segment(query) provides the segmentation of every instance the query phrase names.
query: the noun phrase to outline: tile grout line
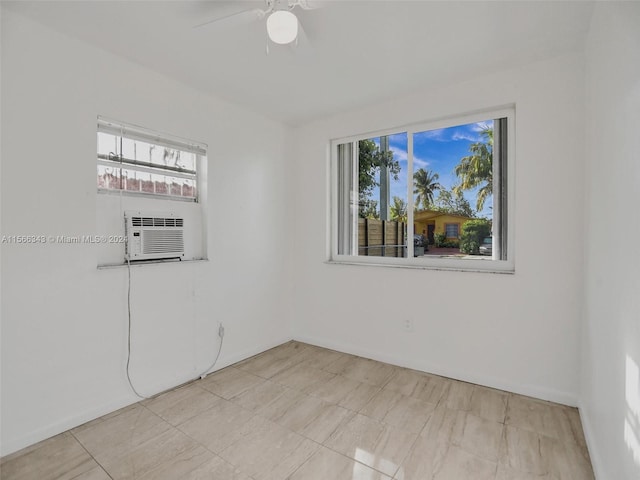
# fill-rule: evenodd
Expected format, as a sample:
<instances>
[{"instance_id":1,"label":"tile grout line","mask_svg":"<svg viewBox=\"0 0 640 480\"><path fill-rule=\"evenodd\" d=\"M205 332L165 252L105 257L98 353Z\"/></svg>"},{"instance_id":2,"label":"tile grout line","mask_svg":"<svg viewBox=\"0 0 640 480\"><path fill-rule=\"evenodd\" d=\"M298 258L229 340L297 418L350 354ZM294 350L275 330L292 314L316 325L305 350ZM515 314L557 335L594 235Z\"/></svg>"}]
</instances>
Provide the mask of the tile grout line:
<instances>
[{"instance_id":1,"label":"tile grout line","mask_svg":"<svg viewBox=\"0 0 640 480\"><path fill-rule=\"evenodd\" d=\"M435 411L435 407L434 409L425 423L425 424L421 429L416 438L409 449L408 449L407 453L399 464L397 468L392 477L392 480L394 480L405 462L409 456L414 450L418 441L427 427L429 423L432 419ZM437 404L436 407L437 409Z\"/></svg>"},{"instance_id":2,"label":"tile grout line","mask_svg":"<svg viewBox=\"0 0 640 480\"><path fill-rule=\"evenodd\" d=\"M407 452L400 462L396 470L390 475L369 465L363 463L342 453L337 451L323 443L317 441L303 434L292 430L288 427L282 425L274 420L274 423L286 429L290 432L313 442L322 447L326 448L335 453L354 462L361 464L388 477L393 480L397 473L417 442L429 421L431 417L431 414L428 419L418 433ZM350 380L355 381L361 384L377 388L377 390L359 410L353 410L345 407L341 407L351 412L350 420L357 415L363 415L378 423L394 428L400 428L378 419L366 415L360 412L385 388L394 376L395 372L390 373L383 385L373 385L336 373L323 370L336 376L341 376ZM297 388L283 385L301 394L311 396L331 405L341 406L337 403L328 402L322 398L306 392ZM292 475L311 459L317 452L306 460L293 471L290 475ZM328 435L326 441L343 425L337 425L335 429ZM270 419L258 413L257 415L266 420L273 421ZM404 395L398 392L394 392L404 397L413 398L413 397Z\"/></svg>"},{"instance_id":3,"label":"tile grout line","mask_svg":"<svg viewBox=\"0 0 640 480\"><path fill-rule=\"evenodd\" d=\"M68 431L73 438L90 457L111 480L114 480L112 476L102 464L95 458L91 452L89 452L82 442L79 440L71 430Z\"/></svg>"},{"instance_id":4,"label":"tile grout line","mask_svg":"<svg viewBox=\"0 0 640 480\"><path fill-rule=\"evenodd\" d=\"M375 388L375 392L357 410L340 405L340 403L326 400L322 397L307 392L302 389L277 382L271 379L275 376L299 365L303 362L301 355L306 350L302 349L293 353L291 357L297 359L297 363L293 363L286 367L280 369L270 377L264 377L249 370L245 370L231 366L235 371L252 375L261 380L257 385L262 385L267 382L271 383L290 390L298 394L317 399L325 404L344 409L348 413L331 431L322 442L313 439L302 433L293 430L293 429L267 417L265 413L259 413L247 408L232 399L241 394L234 395L231 399L227 399L214 392L207 389L198 383L197 379L187 384L180 385L171 389L165 393L168 394L191 384L195 385L198 389L208 393L219 400L232 404L250 415L249 420L257 417L281 428L301 439L291 451L287 453L286 458L300 458L294 457L294 453L300 448L305 440L310 442L316 446L315 451L293 469L291 473L288 473L287 478L288 478L296 473L324 448L347 459L352 462L366 467L374 471L389 477L395 479L402 468L407 462L410 457L415 451L418 442L431 422L433 421L435 412L438 407L443 406L448 409L447 403L450 392L451 385L447 382L447 386L442 389L442 393L439 395L436 403L426 402L436 406L430 413L426 421L415 438L405 452L393 474L389 474L338 451L330 447L326 444L331 439L342 429L358 415L362 415L380 424L396 428L403 428L378 419L361 413L381 392L386 391L397 394L403 397L422 399L409 395L405 395L392 389L386 389L399 370L392 371L381 385L372 385L369 383L337 373L332 372L319 368L321 371L332 374L332 379L339 376L362 385ZM507 464L500 460L504 457L500 453L504 448L499 449L495 470L493 476L496 477L501 465L510 466L508 459L508 453L510 445L506 442L507 426L516 430L533 434L537 437L537 444L539 456L542 457L542 447L541 440L552 440L560 445L566 445L567 447L578 447L583 448L578 439L570 416L565 409L559 411L567 421L571 436L567 437L565 429L555 430L550 430L554 435L549 435L536 430L537 423L524 422L529 428L525 428L512 424L509 417L515 401L520 402L521 397L530 398L525 396L520 395L510 392L500 391L506 393L504 404L504 417L502 417L502 421L497 423L502 425L503 431L500 442L504 441L506 450L504 451L507 456ZM223 457L210 449L205 445L185 432L181 428L185 423L195 418L199 415L217 408L219 404L210 405L204 410L186 419L182 420L178 424L174 425L150 408L151 402L139 401L127 407L123 407L120 412L114 412L104 415L110 417L102 421L107 421L112 418L117 418L128 411L132 408L136 409L138 405L173 430L183 435L187 438L194 442L194 446L202 448L207 452L220 459L235 469L241 471L250 479L256 479L242 468ZM89 456L95 463L110 479L114 478L104 467L91 453L79 439L73 431L75 429L69 429L68 432L71 436ZM469 396L469 405L472 404L473 400L483 386L466 382L460 382L469 384L474 387ZM554 409L551 416L552 420L556 418L555 411L556 406L565 407L562 405L540 400L544 404ZM237 444L245 439L246 434L230 445L226 446L225 449ZM469 411L455 408L451 410L457 410L461 412L471 413L471 406L469 406ZM519 402L516 411L516 420L519 418L520 404ZM243 393L257 387L253 385L240 392ZM437 376L448 381L458 382L458 380ZM338 358L328 364L331 365L342 360ZM194 467L192 471L200 467L206 460ZM310 420L305 426L306 427L311 424L314 420ZM587 456L587 462L592 470L592 466ZM152 440L150 439L138 445L143 445ZM273 398L272 402L266 402L269 404L278 400ZM460 392L452 398L457 399ZM493 420L481 416L480 418L488 420ZM477 456L474 452L468 451L472 455ZM85 425L103 417L85 423ZM319 418L316 412L314 419ZM273 473L275 467L268 472ZM374 368L370 373L376 373ZM538 399L532 398L537 403ZM355 358L365 358L359 356ZM459 402L455 402L457 407ZM258 353L256 356L263 355ZM515 423L521 423L519 420ZM74 428L79 428L83 425L76 427ZM352 393L351 389L348 394ZM543 417L548 420L547 416ZM163 431L160 435L165 434ZM355 373L363 373L359 371ZM477 400L482 404L481 400ZM162 408L158 410L164 411ZM582 426L579 422L578 426ZM543 431L547 432L547 428ZM97 454L101 454L98 450ZM324 438L320 436L317 438Z\"/></svg>"},{"instance_id":5,"label":"tile grout line","mask_svg":"<svg viewBox=\"0 0 640 480\"><path fill-rule=\"evenodd\" d=\"M239 466L223 457L218 453L210 449L209 447L190 435L179 427L179 426L196 417L196 415L173 427L180 432L210 453L224 462L232 466L236 471L240 471L250 480L255 480L255 478ZM209 392L223 401L226 401L251 414L251 416L245 424L249 422L252 418L256 417L265 418L235 402L226 399L212 392ZM244 439L240 438L224 448L226 449L238 443ZM200 414L211 410L216 407L215 405L200 413ZM206 462L206 459L203 463L199 464L197 468Z\"/></svg>"},{"instance_id":6,"label":"tile grout line","mask_svg":"<svg viewBox=\"0 0 640 480\"><path fill-rule=\"evenodd\" d=\"M162 417L157 413L152 410L145 405L142 400L136 403L163 422L170 428L160 433L154 437L150 438L143 442L137 445L136 448L149 443L168 432L172 430L184 435L191 440L197 445L202 447L208 451L208 449L198 441L194 439ZM192 471L199 467L207 461L205 460L198 464ZM206 411L213 409L215 405L207 409ZM180 455L180 454L173 456L172 460L175 460L176 456ZM145 476L148 475L149 471L143 475ZM181 386L176 388L183 388ZM169 393L169 391L165 393ZM103 468L105 471L107 470ZM114 478L110 476L110 478Z\"/></svg>"},{"instance_id":7,"label":"tile grout line","mask_svg":"<svg viewBox=\"0 0 640 480\"><path fill-rule=\"evenodd\" d=\"M232 466L235 470L239 470L246 474L249 479L253 480L253 477L251 475L247 474L237 465L232 463L223 457L219 454L209 448L209 447L182 430L178 426L174 427L174 428L183 434L205 450L226 463ZM192 470L193 471L198 468L208 461L206 459ZM242 439L239 440L228 446L234 445Z\"/></svg>"},{"instance_id":8,"label":"tile grout line","mask_svg":"<svg viewBox=\"0 0 640 480\"><path fill-rule=\"evenodd\" d=\"M254 416L273 423L293 434L299 436L304 440L305 439L314 443L320 447L308 458L297 467L289 476L293 475L296 472L314 456L316 455L320 448L325 448L351 461L355 462L373 470L386 476L393 480L393 477L397 471L392 475L388 474L337 451L323 443L309 437L301 433L297 432L286 426L282 425L278 422L274 421L260 413L254 412L231 400L227 400L241 408ZM337 403L329 402L318 396L313 395L297 388L281 385L302 394L310 396L328 404L343 408L351 413L349 420L359 414L359 410L354 410L341 406ZM201 444L202 446L215 455L221 458L226 462L238 469L243 470L240 466L233 464L218 454L210 450L205 446ZM337 425L335 429L330 433L324 441L326 442L342 425ZM383 389L379 386L378 389L365 405L360 408L360 410ZM371 419L386 425L387 424L376 419ZM340 375L332 372L328 372L336 376ZM280 385L278 382L272 381L272 383ZM271 381L269 378L264 381ZM257 376L254 372L249 372ZM358 381L357 383L366 384ZM224 448L228 448L232 445L230 445ZM350 379L356 382L357 380ZM239 442L234 442L233 445ZM197 442L194 438L193 440Z\"/></svg>"}]
</instances>

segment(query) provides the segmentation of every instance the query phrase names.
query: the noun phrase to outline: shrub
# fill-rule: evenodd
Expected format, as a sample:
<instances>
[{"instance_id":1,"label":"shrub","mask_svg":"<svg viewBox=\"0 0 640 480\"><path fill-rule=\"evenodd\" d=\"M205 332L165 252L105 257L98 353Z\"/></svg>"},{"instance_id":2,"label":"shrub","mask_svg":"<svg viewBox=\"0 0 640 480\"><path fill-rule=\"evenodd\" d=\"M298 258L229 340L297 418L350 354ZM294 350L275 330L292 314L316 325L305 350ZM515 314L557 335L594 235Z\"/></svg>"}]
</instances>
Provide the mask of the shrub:
<instances>
[{"instance_id":1,"label":"shrub","mask_svg":"<svg viewBox=\"0 0 640 480\"><path fill-rule=\"evenodd\" d=\"M460 241L460 249L462 253L471 254L479 254L479 247L482 242L483 238L487 237L491 235L491 222L483 219L479 219L477 220L472 220L465 223L462 227Z\"/></svg>"},{"instance_id":2,"label":"shrub","mask_svg":"<svg viewBox=\"0 0 640 480\"><path fill-rule=\"evenodd\" d=\"M446 237L445 233L434 233L434 243L435 247L444 247L446 242Z\"/></svg>"},{"instance_id":3,"label":"shrub","mask_svg":"<svg viewBox=\"0 0 640 480\"><path fill-rule=\"evenodd\" d=\"M479 252L479 246L480 246L478 242L474 240L465 240L461 245L460 249L461 253L470 254L478 254Z\"/></svg>"}]
</instances>

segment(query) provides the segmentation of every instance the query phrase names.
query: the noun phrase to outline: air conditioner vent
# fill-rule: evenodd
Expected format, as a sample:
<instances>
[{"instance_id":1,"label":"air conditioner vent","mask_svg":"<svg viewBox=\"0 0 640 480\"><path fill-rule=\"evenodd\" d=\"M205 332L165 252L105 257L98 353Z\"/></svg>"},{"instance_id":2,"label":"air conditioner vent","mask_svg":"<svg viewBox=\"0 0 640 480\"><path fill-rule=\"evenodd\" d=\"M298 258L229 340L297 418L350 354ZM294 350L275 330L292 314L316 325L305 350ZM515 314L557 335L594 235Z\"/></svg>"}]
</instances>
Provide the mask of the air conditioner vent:
<instances>
[{"instance_id":1,"label":"air conditioner vent","mask_svg":"<svg viewBox=\"0 0 640 480\"><path fill-rule=\"evenodd\" d=\"M183 231L175 229L173 230L149 230L144 233L142 245L142 254L159 254L169 252L183 252L184 246Z\"/></svg>"},{"instance_id":2,"label":"air conditioner vent","mask_svg":"<svg viewBox=\"0 0 640 480\"><path fill-rule=\"evenodd\" d=\"M179 227L183 226L183 218L174 218L152 217L131 217L132 226L136 227L145 226L150 226Z\"/></svg>"},{"instance_id":3,"label":"air conditioner vent","mask_svg":"<svg viewBox=\"0 0 640 480\"><path fill-rule=\"evenodd\" d=\"M131 261L140 260L180 258L184 257L184 220L175 216L175 214L149 215L144 215L138 212L126 212L125 216L127 239L125 258Z\"/></svg>"}]
</instances>

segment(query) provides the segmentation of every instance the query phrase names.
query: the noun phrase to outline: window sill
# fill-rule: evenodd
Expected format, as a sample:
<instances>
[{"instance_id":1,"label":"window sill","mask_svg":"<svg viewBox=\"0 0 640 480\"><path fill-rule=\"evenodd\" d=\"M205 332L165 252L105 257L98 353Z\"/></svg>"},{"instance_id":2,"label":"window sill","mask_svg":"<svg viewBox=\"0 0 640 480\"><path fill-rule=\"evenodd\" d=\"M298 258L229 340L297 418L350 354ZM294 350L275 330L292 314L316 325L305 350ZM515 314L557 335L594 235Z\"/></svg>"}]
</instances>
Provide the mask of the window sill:
<instances>
[{"instance_id":1,"label":"window sill","mask_svg":"<svg viewBox=\"0 0 640 480\"><path fill-rule=\"evenodd\" d=\"M188 197L166 194L161 194L136 191L102 188L98 187L97 192L102 195L123 196L137 197L153 199L170 200L180 202L192 203L195 204L200 203L198 198Z\"/></svg>"},{"instance_id":2,"label":"window sill","mask_svg":"<svg viewBox=\"0 0 640 480\"><path fill-rule=\"evenodd\" d=\"M135 261L130 264L131 267L138 267L150 265L173 264L183 264L204 263L210 261L206 258L201 259L183 260L174 259L166 260L151 260L142 262L138 261ZM124 263L110 264L103 264L97 265L97 270L102 270L122 268L126 268L130 265L125 262Z\"/></svg>"},{"instance_id":3,"label":"window sill","mask_svg":"<svg viewBox=\"0 0 640 480\"><path fill-rule=\"evenodd\" d=\"M370 261L342 260L335 260L331 259L324 262L325 264L332 265L360 266L371 267L382 267L406 269L421 270L448 271L482 273L515 275L515 270L512 265L505 265L501 268L496 268L496 266L488 264L486 268L477 265L469 265L465 267L449 263L443 265L418 263L414 262L410 263L393 263ZM490 259L485 262L493 262Z\"/></svg>"}]
</instances>

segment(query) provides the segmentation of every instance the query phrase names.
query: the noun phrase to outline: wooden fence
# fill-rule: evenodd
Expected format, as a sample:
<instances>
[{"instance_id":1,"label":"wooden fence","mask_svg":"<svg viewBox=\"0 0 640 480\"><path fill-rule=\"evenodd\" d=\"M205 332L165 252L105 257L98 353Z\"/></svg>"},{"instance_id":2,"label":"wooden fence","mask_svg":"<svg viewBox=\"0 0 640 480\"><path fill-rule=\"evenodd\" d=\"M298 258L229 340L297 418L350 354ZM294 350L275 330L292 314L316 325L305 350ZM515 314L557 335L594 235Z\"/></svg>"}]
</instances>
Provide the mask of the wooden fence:
<instances>
[{"instance_id":1,"label":"wooden fence","mask_svg":"<svg viewBox=\"0 0 640 480\"><path fill-rule=\"evenodd\" d=\"M404 222L390 221L384 221L373 219L358 218L358 255L370 256L403 257L406 255L406 230Z\"/></svg>"}]
</instances>

